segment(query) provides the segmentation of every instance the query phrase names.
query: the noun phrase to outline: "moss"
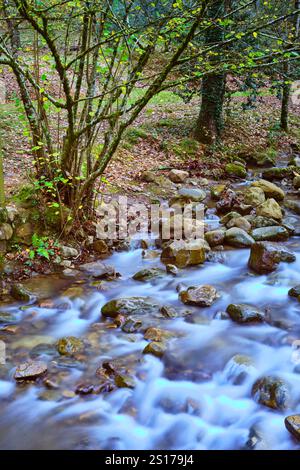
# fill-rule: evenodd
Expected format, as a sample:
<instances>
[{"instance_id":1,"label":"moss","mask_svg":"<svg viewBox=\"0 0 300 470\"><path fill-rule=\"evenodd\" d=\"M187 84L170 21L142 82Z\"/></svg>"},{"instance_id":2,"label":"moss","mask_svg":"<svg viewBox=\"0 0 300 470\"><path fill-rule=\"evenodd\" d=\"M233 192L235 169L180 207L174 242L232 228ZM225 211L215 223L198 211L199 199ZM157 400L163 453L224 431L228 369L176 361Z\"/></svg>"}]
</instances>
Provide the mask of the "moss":
<instances>
[{"instance_id":1,"label":"moss","mask_svg":"<svg viewBox=\"0 0 300 470\"><path fill-rule=\"evenodd\" d=\"M35 187L31 185L25 185L20 188L16 194L12 198L15 202L23 207L29 208L30 207L34 207L38 205L39 203Z\"/></svg>"},{"instance_id":2,"label":"moss","mask_svg":"<svg viewBox=\"0 0 300 470\"><path fill-rule=\"evenodd\" d=\"M136 127L138 128L133 128L128 130L125 135L125 142L129 143L130 144L136 144L141 139L145 139L148 137L148 133L142 128L140 128Z\"/></svg>"},{"instance_id":3,"label":"moss","mask_svg":"<svg viewBox=\"0 0 300 470\"><path fill-rule=\"evenodd\" d=\"M228 175L237 177L244 178L247 176L247 172L244 166L234 163L229 163L225 166L225 170Z\"/></svg>"}]
</instances>

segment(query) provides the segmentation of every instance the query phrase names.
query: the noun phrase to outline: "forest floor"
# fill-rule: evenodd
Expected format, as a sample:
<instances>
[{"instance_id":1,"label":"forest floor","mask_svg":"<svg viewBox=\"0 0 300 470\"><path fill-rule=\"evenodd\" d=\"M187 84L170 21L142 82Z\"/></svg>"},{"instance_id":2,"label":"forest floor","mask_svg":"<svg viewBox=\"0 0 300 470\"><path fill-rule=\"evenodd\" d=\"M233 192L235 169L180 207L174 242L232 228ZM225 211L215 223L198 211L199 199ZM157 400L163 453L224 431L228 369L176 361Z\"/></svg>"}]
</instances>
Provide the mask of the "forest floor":
<instances>
[{"instance_id":1,"label":"forest floor","mask_svg":"<svg viewBox=\"0 0 300 470\"><path fill-rule=\"evenodd\" d=\"M225 164L250 154L271 155L292 154L292 146L300 142L300 106L291 105L290 130L288 134L281 132L278 124L280 116L280 100L266 90L263 90L252 109L242 110L248 98L247 92L237 92L231 95L231 101L225 106L225 125L222 145L209 149L193 140L193 130L199 110L199 98L194 98L187 104L176 94L170 91L166 91L153 98L142 114L135 123L127 132L117 153L106 171L105 180L99 188L100 193L113 194L126 194L139 197L146 191L146 186L141 177L144 171L152 170L159 176L163 176L172 168L188 170L194 176L217 180L227 178L224 169ZM8 197L16 192L17 188L31 180L32 158L27 137L25 117L21 111L18 99L14 99L15 89L9 90L10 102L0 104L0 127L2 132L6 193Z\"/></svg>"}]
</instances>

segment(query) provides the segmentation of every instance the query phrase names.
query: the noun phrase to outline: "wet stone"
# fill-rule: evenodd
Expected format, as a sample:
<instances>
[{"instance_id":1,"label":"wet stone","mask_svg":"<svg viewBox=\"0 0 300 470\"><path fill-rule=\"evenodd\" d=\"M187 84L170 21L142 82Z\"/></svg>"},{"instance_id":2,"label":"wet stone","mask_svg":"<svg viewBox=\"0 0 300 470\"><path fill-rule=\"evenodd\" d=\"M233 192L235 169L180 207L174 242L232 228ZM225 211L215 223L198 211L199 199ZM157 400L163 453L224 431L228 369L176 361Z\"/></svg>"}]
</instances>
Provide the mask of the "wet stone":
<instances>
[{"instance_id":1,"label":"wet stone","mask_svg":"<svg viewBox=\"0 0 300 470\"><path fill-rule=\"evenodd\" d=\"M216 289L212 286L208 285L201 285L203 286L190 287L186 290L182 290L179 294L181 301L185 304L190 305L194 305L200 307L210 307L219 296Z\"/></svg>"},{"instance_id":2,"label":"wet stone","mask_svg":"<svg viewBox=\"0 0 300 470\"><path fill-rule=\"evenodd\" d=\"M268 227L264 227L255 229L251 232L251 236L253 237L255 241L284 241L288 239L289 237L289 233L287 229L281 226L270 226Z\"/></svg>"},{"instance_id":3,"label":"wet stone","mask_svg":"<svg viewBox=\"0 0 300 470\"><path fill-rule=\"evenodd\" d=\"M274 409L284 409L287 405L288 399L289 397L288 388L284 381L277 377L272 376L268 376L259 379L255 382L252 388L252 395L257 402L267 407Z\"/></svg>"},{"instance_id":4,"label":"wet stone","mask_svg":"<svg viewBox=\"0 0 300 470\"><path fill-rule=\"evenodd\" d=\"M257 308L250 305L244 304L231 304L227 307L226 311L230 317L234 322L243 324L244 323L259 323L265 321L265 313Z\"/></svg>"},{"instance_id":5,"label":"wet stone","mask_svg":"<svg viewBox=\"0 0 300 470\"><path fill-rule=\"evenodd\" d=\"M115 318L119 315L125 315L123 316L134 315L150 315L158 312L159 309L159 305L149 297L131 297L127 298L114 299L108 302L102 307L101 311L102 315L106 317Z\"/></svg>"},{"instance_id":6,"label":"wet stone","mask_svg":"<svg viewBox=\"0 0 300 470\"><path fill-rule=\"evenodd\" d=\"M136 320L132 318L128 318L122 326L121 328L123 332L128 333L134 333L138 331L142 326L142 322L138 320Z\"/></svg>"},{"instance_id":7,"label":"wet stone","mask_svg":"<svg viewBox=\"0 0 300 470\"><path fill-rule=\"evenodd\" d=\"M300 416L299 414L297 415L292 415L285 418L285 425L287 430L299 441L300 441Z\"/></svg>"},{"instance_id":8,"label":"wet stone","mask_svg":"<svg viewBox=\"0 0 300 470\"><path fill-rule=\"evenodd\" d=\"M288 295L292 297L299 297L300 295L300 285L296 285L296 286L292 288L288 291Z\"/></svg>"},{"instance_id":9,"label":"wet stone","mask_svg":"<svg viewBox=\"0 0 300 470\"><path fill-rule=\"evenodd\" d=\"M92 262L81 265L79 269L86 274L97 279L111 279L116 277L117 275L115 271L114 267L105 264L98 261L94 262Z\"/></svg>"},{"instance_id":10,"label":"wet stone","mask_svg":"<svg viewBox=\"0 0 300 470\"><path fill-rule=\"evenodd\" d=\"M67 336L69 337L64 337L58 340L57 345L57 349L60 355L71 356L77 353L78 353L82 352L84 348L84 344L82 340L76 337L72 336Z\"/></svg>"},{"instance_id":11,"label":"wet stone","mask_svg":"<svg viewBox=\"0 0 300 470\"><path fill-rule=\"evenodd\" d=\"M17 366L14 376L15 380L32 380L36 379L41 376L47 372L47 366L44 362L36 361L28 361Z\"/></svg>"},{"instance_id":12,"label":"wet stone","mask_svg":"<svg viewBox=\"0 0 300 470\"><path fill-rule=\"evenodd\" d=\"M166 350L166 347L164 343L160 342L152 341L154 342L150 342L145 348L144 347L143 354L151 354L159 358L161 358L164 354Z\"/></svg>"},{"instance_id":13,"label":"wet stone","mask_svg":"<svg viewBox=\"0 0 300 470\"><path fill-rule=\"evenodd\" d=\"M13 285L10 292L13 298L20 301L30 301L32 297L29 291L22 286L21 284L17 283L18 284L13 284Z\"/></svg>"},{"instance_id":14,"label":"wet stone","mask_svg":"<svg viewBox=\"0 0 300 470\"><path fill-rule=\"evenodd\" d=\"M17 322L17 317L15 315L8 313L4 312L0 312L0 325L3 324L12 324Z\"/></svg>"},{"instance_id":15,"label":"wet stone","mask_svg":"<svg viewBox=\"0 0 300 470\"><path fill-rule=\"evenodd\" d=\"M136 385L134 379L131 377L127 375L123 374L119 374L115 376L115 384L120 388L129 388L133 389L135 386Z\"/></svg>"},{"instance_id":16,"label":"wet stone","mask_svg":"<svg viewBox=\"0 0 300 470\"><path fill-rule=\"evenodd\" d=\"M140 271L137 272L133 277L134 280L142 282L146 282L151 280L163 277L167 274L166 273L165 271L159 268L150 268L148 269L144 269Z\"/></svg>"}]
</instances>

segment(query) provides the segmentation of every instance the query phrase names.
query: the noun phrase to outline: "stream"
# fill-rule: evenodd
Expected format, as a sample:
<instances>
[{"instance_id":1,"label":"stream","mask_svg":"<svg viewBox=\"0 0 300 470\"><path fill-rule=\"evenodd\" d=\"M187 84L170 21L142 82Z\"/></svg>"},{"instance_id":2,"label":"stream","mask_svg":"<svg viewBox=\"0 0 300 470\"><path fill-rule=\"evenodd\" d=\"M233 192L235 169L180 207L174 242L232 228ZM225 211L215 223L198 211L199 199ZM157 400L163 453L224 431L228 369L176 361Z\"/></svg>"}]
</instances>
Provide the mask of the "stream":
<instances>
[{"instance_id":1,"label":"stream","mask_svg":"<svg viewBox=\"0 0 300 470\"><path fill-rule=\"evenodd\" d=\"M158 257L142 258L142 249L133 247L131 251L115 253L104 262L115 266L121 277L111 282L99 283L87 279L52 276L33 280L39 291L45 289L44 302L28 304L17 302L5 306L5 311L15 317L16 329L0 329L0 339L6 343L6 364L0 365L0 449L110 449L119 450L142 449L261 449L299 449L299 445L286 430L283 419L288 415L300 413L300 356L293 354L293 341L300 340L300 303L288 296L289 289L300 282L300 237L295 236L285 243L298 257L292 264L282 263L274 273L267 275L250 274L247 264L250 249L231 249L218 253L217 258L200 266L180 270L177 275L167 274L161 278L146 282L135 281L131 277L142 268L163 267ZM146 326L158 327L171 333L163 359L142 352L148 343L141 332L126 333L101 315L101 307L112 298L148 295L161 305L172 306L183 314L170 319L159 316L145 319ZM78 384L97 384L96 370L106 361L114 360L135 379L135 388L117 388L84 395L74 393ZM266 375L275 375L289 384L290 398L285 410L272 410L256 402L251 395L252 384L259 378ZM176 287L180 282L186 285L211 284L219 291L221 297L209 308L186 307L179 301ZM271 313L272 323L240 325L222 317L221 313L231 303L250 303ZM43 381L16 383L14 376L15 366L29 359L44 360L48 366L48 388ZM85 341L85 351L77 357L60 356L53 345L59 338L71 335L79 337ZM241 381L239 377L243 368L231 360L235 354L250 357L252 361ZM70 296L64 294L71 286L73 290Z\"/></svg>"}]
</instances>

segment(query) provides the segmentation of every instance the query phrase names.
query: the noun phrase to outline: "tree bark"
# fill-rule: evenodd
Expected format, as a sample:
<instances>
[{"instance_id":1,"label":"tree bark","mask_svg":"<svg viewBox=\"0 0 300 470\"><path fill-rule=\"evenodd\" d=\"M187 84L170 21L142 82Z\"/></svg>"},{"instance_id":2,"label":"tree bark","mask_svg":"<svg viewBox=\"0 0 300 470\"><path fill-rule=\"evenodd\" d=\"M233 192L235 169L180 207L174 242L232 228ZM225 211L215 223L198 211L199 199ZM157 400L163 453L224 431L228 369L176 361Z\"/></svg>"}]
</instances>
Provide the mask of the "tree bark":
<instances>
[{"instance_id":1,"label":"tree bark","mask_svg":"<svg viewBox=\"0 0 300 470\"><path fill-rule=\"evenodd\" d=\"M221 72L217 74L213 73L207 76L203 79L201 92L202 96L202 101L199 115L194 133L195 139L202 143L208 144L212 144L220 139L223 127L223 107L225 92L226 73ZM221 42L224 38L224 33L223 29L215 20L223 16L225 8L224 0L218 0L212 4L207 13L208 19L213 22L211 26L207 31L205 39L205 45L209 46ZM220 60L220 53L210 59L210 64L213 68Z\"/></svg>"}]
</instances>

